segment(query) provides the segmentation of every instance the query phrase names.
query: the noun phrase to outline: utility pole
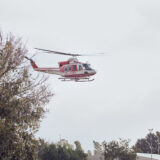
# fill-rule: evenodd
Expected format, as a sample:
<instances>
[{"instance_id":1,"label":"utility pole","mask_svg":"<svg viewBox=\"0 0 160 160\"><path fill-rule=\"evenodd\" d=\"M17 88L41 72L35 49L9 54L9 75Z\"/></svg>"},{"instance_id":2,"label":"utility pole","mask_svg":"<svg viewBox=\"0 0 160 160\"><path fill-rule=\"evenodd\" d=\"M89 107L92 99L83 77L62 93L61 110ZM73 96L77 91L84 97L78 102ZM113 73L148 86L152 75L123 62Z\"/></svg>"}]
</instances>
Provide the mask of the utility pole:
<instances>
[{"instance_id":1,"label":"utility pole","mask_svg":"<svg viewBox=\"0 0 160 160\"><path fill-rule=\"evenodd\" d=\"M150 143L151 155L151 160L152 160L152 133L153 129L148 129L150 133Z\"/></svg>"}]
</instances>

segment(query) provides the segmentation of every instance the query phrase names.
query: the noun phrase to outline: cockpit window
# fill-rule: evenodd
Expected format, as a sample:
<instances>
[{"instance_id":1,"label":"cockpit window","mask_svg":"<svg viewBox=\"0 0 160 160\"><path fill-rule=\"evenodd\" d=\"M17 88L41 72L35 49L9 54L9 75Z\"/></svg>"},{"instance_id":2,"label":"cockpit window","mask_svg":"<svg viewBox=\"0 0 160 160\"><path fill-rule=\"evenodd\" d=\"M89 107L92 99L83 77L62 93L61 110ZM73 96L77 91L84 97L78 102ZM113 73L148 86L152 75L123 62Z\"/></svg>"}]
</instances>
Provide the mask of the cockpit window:
<instances>
[{"instance_id":1,"label":"cockpit window","mask_svg":"<svg viewBox=\"0 0 160 160\"><path fill-rule=\"evenodd\" d=\"M87 70L91 70L91 68L89 64L83 64L83 67Z\"/></svg>"}]
</instances>

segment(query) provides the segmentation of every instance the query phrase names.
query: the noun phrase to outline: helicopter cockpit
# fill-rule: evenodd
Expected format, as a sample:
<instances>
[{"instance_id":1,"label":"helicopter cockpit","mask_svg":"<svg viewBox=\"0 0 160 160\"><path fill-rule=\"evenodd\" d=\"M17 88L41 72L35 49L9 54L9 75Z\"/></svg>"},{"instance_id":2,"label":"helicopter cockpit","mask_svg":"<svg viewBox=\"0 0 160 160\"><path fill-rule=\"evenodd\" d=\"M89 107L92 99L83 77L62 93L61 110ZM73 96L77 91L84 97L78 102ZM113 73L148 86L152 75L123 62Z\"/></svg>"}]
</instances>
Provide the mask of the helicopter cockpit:
<instances>
[{"instance_id":1,"label":"helicopter cockpit","mask_svg":"<svg viewBox=\"0 0 160 160\"><path fill-rule=\"evenodd\" d=\"M91 69L90 64L84 63L82 64L85 70L92 70L92 67Z\"/></svg>"}]
</instances>

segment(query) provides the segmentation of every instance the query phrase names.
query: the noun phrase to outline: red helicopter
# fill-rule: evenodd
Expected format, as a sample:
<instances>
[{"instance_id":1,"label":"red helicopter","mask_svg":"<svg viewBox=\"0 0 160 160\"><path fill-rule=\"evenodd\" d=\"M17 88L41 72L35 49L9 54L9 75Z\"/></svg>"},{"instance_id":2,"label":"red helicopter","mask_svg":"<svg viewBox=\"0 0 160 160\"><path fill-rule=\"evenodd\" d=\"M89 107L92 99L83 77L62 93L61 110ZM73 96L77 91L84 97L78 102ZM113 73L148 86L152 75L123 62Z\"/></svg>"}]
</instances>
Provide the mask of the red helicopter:
<instances>
[{"instance_id":1,"label":"red helicopter","mask_svg":"<svg viewBox=\"0 0 160 160\"><path fill-rule=\"evenodd\" d=\"M94 80L95 79L90 79L90 77L96 74L96 71L90 67L90 64L86 63L79 62L77 58L75 57L80 56L84 56L86 55L76 54L66 53L49 50L37 48L34 49L36 49L47 53L51 53L63 55L71 56L73 57L67 60L68 61L64 61L57 63L59 64L59 68L42 68L37 66L35 62L31 59L27 57L24 57L29 60L32 66L35 71L44 72L46 73L59 75L62 77L58 78L63 81L67 81L84 82L89 82Z\"/></svg>"}]
</instances>

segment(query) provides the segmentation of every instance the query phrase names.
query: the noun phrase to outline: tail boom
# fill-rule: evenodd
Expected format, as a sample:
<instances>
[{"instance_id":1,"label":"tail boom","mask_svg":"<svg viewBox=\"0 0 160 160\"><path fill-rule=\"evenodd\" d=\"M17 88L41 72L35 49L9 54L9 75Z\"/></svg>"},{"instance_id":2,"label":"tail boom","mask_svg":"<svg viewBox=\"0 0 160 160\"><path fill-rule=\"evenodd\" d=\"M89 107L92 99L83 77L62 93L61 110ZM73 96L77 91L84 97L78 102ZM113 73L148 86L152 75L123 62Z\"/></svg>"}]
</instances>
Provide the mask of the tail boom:
<instances>
[{"instance_id":1,"label":"tail boom","mask_svg":"<svg viewBox=\"0 0 160 160\"><path fill-rule=\"evenodd\" d=\"M31 59L27 57L25 57L26 59L30 61L31 65L35 71L43 72L51 74L54 74L62 76L62 72L58 69L60 68L41 68L37 66L35 62Z\"/></svg>"},{"instance_id":2,"label":"tail boom","mask_svg":"<svg viewBox=\"0 0 160 160\"><path fill-rule=\"evenodd\" d=\"M34 70L41 72L43 72L51 74L62 75L62 74L59 69L60 68L41 68L37 67L39 68L34 68Z\"/></svg>"}]
</instances>

